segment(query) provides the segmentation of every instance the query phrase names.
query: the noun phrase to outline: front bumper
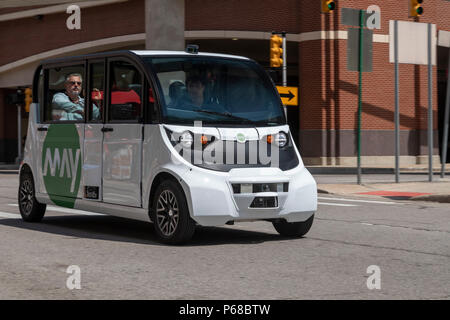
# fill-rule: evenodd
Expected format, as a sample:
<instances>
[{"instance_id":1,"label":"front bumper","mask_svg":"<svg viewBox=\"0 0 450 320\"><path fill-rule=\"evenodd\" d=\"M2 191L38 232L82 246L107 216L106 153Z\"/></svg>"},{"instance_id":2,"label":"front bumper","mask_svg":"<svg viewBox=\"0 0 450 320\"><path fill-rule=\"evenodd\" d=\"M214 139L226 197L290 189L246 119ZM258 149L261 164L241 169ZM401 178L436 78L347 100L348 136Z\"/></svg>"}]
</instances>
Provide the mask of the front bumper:
<instances>
[{"instance_id":1,"label":"front bumper","mask_svg":"<svg viewBox=\"0 0 450 320\"><path fill-rule=\"evenodd\" d=\"M191 170L185 171L180 175L192 217L198 224L205 226L218 226L230 221L262 220L271 219L284 219L289 222L305 221L314 214L317 209L317 186L314 179L304 166L300 165L291 170L283 171L277 168L256 168L234 169L225 174L193 167ZM288 190L280 190L276 192L238 193L233 192L233 184L270 184L289 184ZM269 197L276 198L276 205L269 208L257 208L251 207L255 197ZM188 185L185 181L189 181Z\"/></svg>"}]
</instances>

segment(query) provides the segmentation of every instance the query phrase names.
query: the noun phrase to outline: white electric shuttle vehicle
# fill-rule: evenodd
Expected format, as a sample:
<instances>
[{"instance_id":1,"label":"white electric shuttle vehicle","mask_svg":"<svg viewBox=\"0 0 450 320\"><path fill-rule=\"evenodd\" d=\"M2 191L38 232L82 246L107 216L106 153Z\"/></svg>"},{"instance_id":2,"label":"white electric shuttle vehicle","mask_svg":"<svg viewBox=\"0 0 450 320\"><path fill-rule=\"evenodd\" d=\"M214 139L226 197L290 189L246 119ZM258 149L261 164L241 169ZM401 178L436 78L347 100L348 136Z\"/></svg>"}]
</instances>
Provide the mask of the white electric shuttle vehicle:
<instances>
[{"instance_id":1,"label":"white electric shuttle vehicle","mask_svg":"<svg viewBox=\"0 0 450 320\"><path fill-rule=\"evenodd\" d=\"M34 74L33 95L23 161L20 168L19 206L23 221L41 222L48 204L152 222L159 241L167 243L184 243L192 237L196 225L217 226L242 221L270 221L282 236L301 237L310 230L317 207L317 184L304 165L289 130L279 95L271 79L260 65L248 58L228 55L203 53L191 49L186 51L120 51L46 60L41 63Z\"/></svg>"}]
</instances>

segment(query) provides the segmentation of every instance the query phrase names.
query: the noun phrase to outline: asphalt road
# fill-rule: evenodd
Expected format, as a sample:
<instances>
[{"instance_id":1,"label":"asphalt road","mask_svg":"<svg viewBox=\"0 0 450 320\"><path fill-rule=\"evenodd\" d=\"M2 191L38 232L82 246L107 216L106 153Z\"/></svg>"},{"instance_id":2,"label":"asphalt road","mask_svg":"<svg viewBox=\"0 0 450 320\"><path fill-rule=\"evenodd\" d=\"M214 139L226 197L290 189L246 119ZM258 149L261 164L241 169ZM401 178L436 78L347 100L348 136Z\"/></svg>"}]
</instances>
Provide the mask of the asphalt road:
<instances>
[{"instance_id":1,"label":"asphalt road","mask_svg":"<svg viewBox=\"0 0 450 320\"><path fill-rule=\"evenodd\" d=\"M450 204L443 204L397 201L365 200L361 198L339 197L320 195L318 212L311 230L303 239L289 239L280 237L269 222L250 222L215 228L199 227L191 243L184 246L168 246L157 243L151 224L107 216L96 215L50 207L42 223L25 223L19 217L16 197L18 181L17 175L3 173L0 177L0 299L417 299L450 299ZM69 289L66 284L72 273L67 273L68 266L79 266L81 289ZM372 279L378 272L366 272L370 266L377 266L380 275L379 282ZM380 284L380 289L368 289L367 283Z\"/></svg>"}]
</instances>

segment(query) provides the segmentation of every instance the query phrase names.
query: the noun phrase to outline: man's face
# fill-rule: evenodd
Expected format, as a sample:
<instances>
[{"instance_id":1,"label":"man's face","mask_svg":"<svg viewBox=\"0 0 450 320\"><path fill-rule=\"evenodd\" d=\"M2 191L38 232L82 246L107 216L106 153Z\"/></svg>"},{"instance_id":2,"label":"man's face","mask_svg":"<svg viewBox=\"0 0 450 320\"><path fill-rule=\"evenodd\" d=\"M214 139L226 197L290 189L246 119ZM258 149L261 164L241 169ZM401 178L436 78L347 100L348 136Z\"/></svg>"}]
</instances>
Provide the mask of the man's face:
<instances>
[{"instance_id":1,"label":"man's face","mask_svg":"<svg viewBox=\"0 0 450 320\"><path fill-rule=\"evenodd\" d=\"M65 84L65 88L68 94L74 96L79 96L81 92L82 86L82 82L80 77L78 76L71 76Z\"/></svg>"},{"instance_id":2,"label":"man's face","mask_svg":"<svg viewBox=\"0 0 450 320\"><path fill-rule=\"evenodd\" d=\"M192 98L203 98L204 87L202 83L199 81L191 81L193 82L189 82L187 86L187 90Z\"/></svg>"}]
</instances>

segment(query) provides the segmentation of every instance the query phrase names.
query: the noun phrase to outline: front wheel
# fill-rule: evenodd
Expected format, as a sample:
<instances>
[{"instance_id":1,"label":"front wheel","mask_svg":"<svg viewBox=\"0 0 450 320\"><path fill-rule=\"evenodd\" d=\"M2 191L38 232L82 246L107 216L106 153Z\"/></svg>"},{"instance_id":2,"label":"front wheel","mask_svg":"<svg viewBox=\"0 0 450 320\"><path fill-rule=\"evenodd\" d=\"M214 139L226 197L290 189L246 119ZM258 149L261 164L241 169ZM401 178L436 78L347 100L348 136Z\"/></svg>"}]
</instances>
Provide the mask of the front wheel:
<instances>
[{"instance_id":1,"label":"front wheel","mask_svg":"<svg viewBox=\"0 0 450 320\"><path fill-rule=\"evenodd\" d=\"M175 181L168 180L161 183L158 187L156 191L152 206L152 212L151 217L154 224L154 228L157 235L160 240L165 243L176 244L180 244L189 241L193 235L195 230L195 222L191 219L188 208L186 199L183 190Z\"/></svg>"},{"instance_id":2,"label":"front wheel","mask_svg":"<svg viewBox=\"0 0 450 320\"><path fill-rule=\"evenodd\" d=\"M20 181L18 193L18 201L20 213L24 221L31 222L37 222L41 221L45 213L46 205L38 202L35 197L35 188L33 178L31 173L23 173L20 178Z\"/></svg>"},{"instance_id":3,"label":"front wheel","mask_svg":"<svg viewBox=\"0 0 450 320\"><path fill-rule=\"evenodd\" d=\"M305 221L301 222L297 222L289 223L285 220L273 222L273 225L276 230L280 235L290 237L301 237L305 235L310 229L312 225L314 218L314 213L310 218Z\"/></svg>"}]
</instances>

